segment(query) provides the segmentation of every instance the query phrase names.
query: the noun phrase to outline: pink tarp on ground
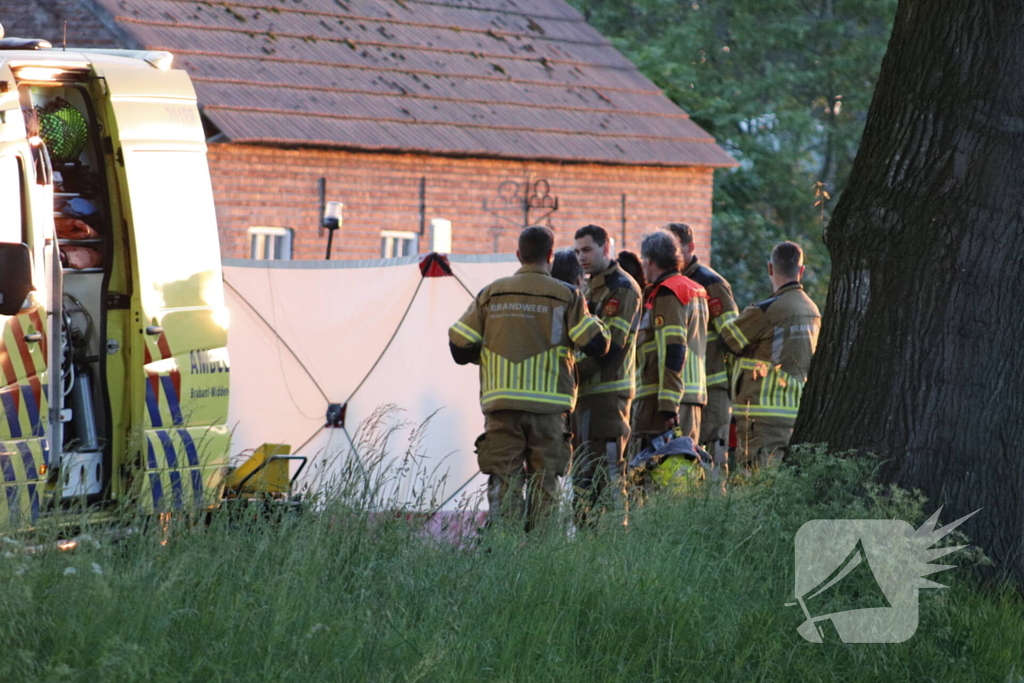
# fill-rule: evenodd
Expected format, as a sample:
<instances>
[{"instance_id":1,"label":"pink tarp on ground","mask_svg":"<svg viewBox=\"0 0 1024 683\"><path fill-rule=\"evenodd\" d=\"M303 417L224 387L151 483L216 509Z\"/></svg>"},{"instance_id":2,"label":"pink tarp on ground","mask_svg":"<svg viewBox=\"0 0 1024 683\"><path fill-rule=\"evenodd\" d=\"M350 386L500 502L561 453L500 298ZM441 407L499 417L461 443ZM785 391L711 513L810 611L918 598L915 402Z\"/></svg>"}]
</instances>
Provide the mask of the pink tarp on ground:
<instances>
[{"instance_id":1,"label":"pink tarp on ground","mask_svg":"<svg viewBox=\"0 0 1024 683\"><path fill-rule=\"evenodd\" d=\"M231 413L236 453L263 443L286 443L311 460L301 484L319 491L341 480L349 483L373 481L379 505L407 505L420 511L451 510L478 503L483 480L478 473L473 443L484 427L479 405L477 367L455 365L448 352L447 330L483 286L518 269L512 255L480 256L448 256L453 277L422 277L417 257L369 261L280 262L229 260L223 266L230 312ZM364 443L374 435L358 434L359 425L384 405L396 406L382 424L395 429L386 442ZM344 429L324 428L328 403L348 404ZM412 459L403 459L413 427L430 419Z\"/></svg>"}]
</instances>

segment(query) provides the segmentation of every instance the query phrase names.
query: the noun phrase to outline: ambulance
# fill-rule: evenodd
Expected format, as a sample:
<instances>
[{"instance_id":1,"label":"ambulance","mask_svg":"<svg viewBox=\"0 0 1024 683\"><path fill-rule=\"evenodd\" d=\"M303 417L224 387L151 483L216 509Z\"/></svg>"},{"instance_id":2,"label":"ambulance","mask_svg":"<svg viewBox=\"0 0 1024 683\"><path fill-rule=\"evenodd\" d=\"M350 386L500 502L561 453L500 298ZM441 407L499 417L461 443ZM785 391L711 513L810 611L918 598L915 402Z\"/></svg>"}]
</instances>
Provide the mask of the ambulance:
<instances>
[{"instance_id":1,"label":"ambulance","mask_svg":"<svg viewBox=\"0 0 1024 683\"><path fill-rule=\"evenodd\" d=\"M172 68L173 56L167 52L54 49L44 40L2 38L0 34L0 389L0 530L35 526L73 514L107 515L128 509L151 513L216 506L223 493L230 446L228 415L230 365L226 353L228 320L224 299L217 227L203 128L193 87L185 72Z\"/></svg>"}]
</instances>

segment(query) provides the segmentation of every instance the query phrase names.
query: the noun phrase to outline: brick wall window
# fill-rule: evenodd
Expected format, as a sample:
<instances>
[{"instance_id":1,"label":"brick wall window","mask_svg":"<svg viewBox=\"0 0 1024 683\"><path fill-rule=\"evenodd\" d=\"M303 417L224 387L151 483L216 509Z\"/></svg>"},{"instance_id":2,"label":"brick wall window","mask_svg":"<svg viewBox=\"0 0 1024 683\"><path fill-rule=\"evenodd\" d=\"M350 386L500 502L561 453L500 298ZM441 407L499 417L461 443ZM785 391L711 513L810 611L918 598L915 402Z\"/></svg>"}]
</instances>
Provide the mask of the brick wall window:
<instances>
[{"instance_id":1,"label":"brick wall window","mask_svg":"<svg viewBox=\"0 0 1024 683\"><path fill-rule=\"evenodd\" d=\"M292 248L293 230L288 228L258 226L249 228L248 232L250 239L250 258L256 260L290 260L292 256Z\"/></svg>"},{"instance_id":2,"label":"brick wall window","mask_svg":"<svg viewBox=\"0 0 1024 683\"><path fill-rule=\"evenodd\" d=\"M418 253L418 233L414 232L394 231L381 231L381 258L390 258L412 255Z\"/></svg>"},{"instance_id":3,"label":"brick wall window","mask_svg":"<svg viewBox=\"0 0 1024 683\"><path fill-rule=\"evenodd\" d=\"M713 172L710 168L643 167L438 157L303 149L288 150L231 143L212 143L208 151L224 257L250 258L250 226L294 226L291 259L323 260L328 235L315 230L323 218L318 180L326 175L339 181L329 186L329 197L345 197L344 227L334 236L332 259L376 259L386 253L399 254L387 233L415 239L414 254L433 250L430 218L443 217L452 223L452 250L461 254L513 253L517 247L522 215L511 210L496 215L483 209L483 203L496 201L497 188L508 179L520 181L527 175L550 179L561 204L551 217L558 248L571 246L576 228L591 223L602 225L616 239L615 250L637 250L643 234L671 220L688 222L694 229L699 257L707 263L710 256ZM420 179L428 177L425 197L420 196ZM422 216L428 219L424 236L418 232Z\"/></svg>"}]
</instances>

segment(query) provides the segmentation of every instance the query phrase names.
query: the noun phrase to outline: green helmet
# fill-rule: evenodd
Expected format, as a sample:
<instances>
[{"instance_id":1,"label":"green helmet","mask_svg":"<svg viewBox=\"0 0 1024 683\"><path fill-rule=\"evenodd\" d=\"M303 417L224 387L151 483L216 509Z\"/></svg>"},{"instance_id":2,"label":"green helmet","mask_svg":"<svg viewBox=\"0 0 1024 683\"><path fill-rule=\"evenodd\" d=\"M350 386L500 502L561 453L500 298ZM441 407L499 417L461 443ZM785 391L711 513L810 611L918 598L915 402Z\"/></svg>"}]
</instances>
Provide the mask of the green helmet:
<instances>
[{"instance_id":1,"label":"green helmet","mask_svg":"<svg viewBox=\"0 0 1024 683\"><path fill-rule=\"evenodd\" d=\"M40 135L44 141L51 158L55 163L63 163L76 160L84 149L88 135L88 124L85 118L77 109L64 99L58 97L44 106L36 108L40 129Z\"/></svg>"}]
</instances>

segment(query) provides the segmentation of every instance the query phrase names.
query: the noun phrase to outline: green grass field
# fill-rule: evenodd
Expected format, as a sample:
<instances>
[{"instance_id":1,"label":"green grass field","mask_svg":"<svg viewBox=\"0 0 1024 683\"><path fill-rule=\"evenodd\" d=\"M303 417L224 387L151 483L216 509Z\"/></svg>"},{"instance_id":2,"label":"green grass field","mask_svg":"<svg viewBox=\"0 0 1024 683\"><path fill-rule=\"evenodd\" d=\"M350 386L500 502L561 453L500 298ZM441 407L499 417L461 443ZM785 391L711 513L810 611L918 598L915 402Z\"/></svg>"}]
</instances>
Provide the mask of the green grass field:
<instances>
[{"instance_id":1,"label":"green grass field","mask_svg":"<svg viewBox=\"0 0 1024 683\"><path fill-rule=\"evenodd\" d=\"M901 518L917 525L925 518L921 501L906 493L872 490L868 463L802 453L781 469L731 487L726 496L710 486L694 495L659 494L631 515L627 529L610 518L596 531L571 537L554 531L527 539L510 531L490 534L484 549L431 540L406 521L365 514L344 500L335 500L322 513L244 527L221 520L197 529L172 527L166 545L158 529L115 542L84 543L76 552L26 555L12 542L0 541L0 681L558 681L972 681L1024 681L1024 621L1021 598L1013 591L975 585L968 568L980 555L956 553L948 561L961 567L932 577L950 588L921 591L921 623L916 636L901 644L811 644L797 634L801 608L783 606L793 600L793 535L804 522L817 518Z\"/></svg>"}]
</instances>

